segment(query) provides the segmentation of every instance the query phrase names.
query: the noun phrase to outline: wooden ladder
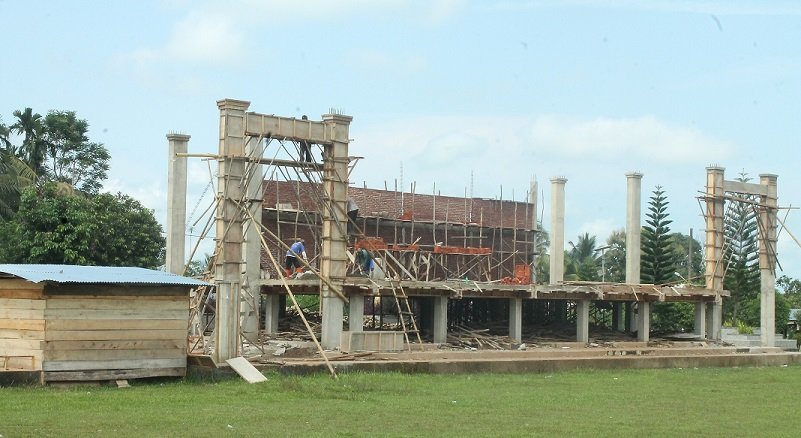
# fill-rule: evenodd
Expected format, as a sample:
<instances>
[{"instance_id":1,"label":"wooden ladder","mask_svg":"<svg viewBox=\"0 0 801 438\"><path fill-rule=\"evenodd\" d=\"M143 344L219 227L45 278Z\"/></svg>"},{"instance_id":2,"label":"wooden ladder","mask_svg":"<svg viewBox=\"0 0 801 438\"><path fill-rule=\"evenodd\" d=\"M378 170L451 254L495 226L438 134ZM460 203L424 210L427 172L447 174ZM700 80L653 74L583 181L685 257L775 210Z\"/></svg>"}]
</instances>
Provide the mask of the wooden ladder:
<instances>
[{"instance_id":1,"label":"wooden ladder","mask_svg":"<svg viewBox=\"0 0 801 438\"><path fill-rule=\"evenodd\" d=\"M414 315L409 302L409 299L399 281L397 287L394 284L396 280L390 279L389 281L398 311L399 319L404 335L408 350L411 351L411 345L410 334L412 334L416 337L417 343L422 345L420 334ZM409 324L405 321L408 317Z\"/></svg>"}]
</instances>

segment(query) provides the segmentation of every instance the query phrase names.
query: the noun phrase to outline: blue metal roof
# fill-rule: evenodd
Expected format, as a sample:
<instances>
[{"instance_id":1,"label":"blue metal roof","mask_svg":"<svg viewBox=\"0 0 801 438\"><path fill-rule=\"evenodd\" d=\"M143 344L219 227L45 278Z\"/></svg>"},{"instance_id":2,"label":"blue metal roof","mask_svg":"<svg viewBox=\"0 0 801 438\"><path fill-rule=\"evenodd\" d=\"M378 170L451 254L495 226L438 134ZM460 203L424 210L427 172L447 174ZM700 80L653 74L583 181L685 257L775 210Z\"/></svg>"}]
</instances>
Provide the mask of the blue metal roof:
<instances>
[{"instance_id":1,"label":"blue metal roof","mask_svg":"<svg viewBox=\"0 0 801 438\"><path fill-rule=\"evenodd\" d=\"M135 267L113 267L37 264L0 264L0 274L9 274L36 283L47 281L57 283L113 284L139 284L162 285L198 286L208 285L208 283L166 272Z\"/></svg>"}]
</instances>

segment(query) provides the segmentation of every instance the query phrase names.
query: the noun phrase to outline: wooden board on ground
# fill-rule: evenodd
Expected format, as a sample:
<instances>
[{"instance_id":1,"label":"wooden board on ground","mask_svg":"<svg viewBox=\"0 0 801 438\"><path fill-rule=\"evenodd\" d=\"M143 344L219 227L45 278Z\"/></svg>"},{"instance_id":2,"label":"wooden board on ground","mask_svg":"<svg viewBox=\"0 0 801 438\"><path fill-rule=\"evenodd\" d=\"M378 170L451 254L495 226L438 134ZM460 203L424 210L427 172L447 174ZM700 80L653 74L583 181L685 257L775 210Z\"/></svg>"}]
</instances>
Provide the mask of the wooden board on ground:
<instances>
[{"instance_id":1,"label":"wooden board on ground","mask_svg":"<svg viewBox=\"0 0 801 438\"><path fill-rule=\"evenodd\" d=\"M267 378L260 372L246 359L240 356L232 359L227 359L226 362L244 379L251 384L267 381Z\"/></svg>"}]
</instances>

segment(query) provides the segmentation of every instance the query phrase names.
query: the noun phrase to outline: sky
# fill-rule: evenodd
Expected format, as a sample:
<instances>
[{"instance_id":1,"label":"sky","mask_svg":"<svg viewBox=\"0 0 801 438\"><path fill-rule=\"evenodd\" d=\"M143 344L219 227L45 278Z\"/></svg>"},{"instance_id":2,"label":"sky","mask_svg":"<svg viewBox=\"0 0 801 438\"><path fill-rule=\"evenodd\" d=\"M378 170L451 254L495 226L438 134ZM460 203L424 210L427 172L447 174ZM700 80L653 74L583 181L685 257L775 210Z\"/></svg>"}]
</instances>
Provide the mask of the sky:
<instances>
[{"instance_id":1,"label":"sky","mask_svg":"<svg viewBox=\"0 0 801 438\"><path fill-rule=\"evenodd\" d=\"M704 188L707 165L725 166L727 180L745 173L756 180L761 173L778 174L779 205L801 207L801 174L797 171L801 118L801 2L732 0L683 1L531 0L466 1L456 0L262 0L20 1L0 0L4 42L0 48L0 118L10 125L13 110L29 107L42 114L50 110L72 110L90 123L90 140L104 143L113 157L105 191L129 193L166 221L167 132L191 134L190 153L216 153L219 113L215 101L226 98L250 101L250 111L316 120L333 109L352 116L350 154L365 157L352 172L352 183L377 188L415 185L417 192L524 200L532 179L539 181L544 228L550 228L550 178L566 176L566 241L586 232L603 242L613 230L625 227L626 172L643 172L643 222L652 191L660 185L668 197L672 230L703 236L704 223L698 197ZM801 248L789 235L801 236L801 211L781 210L787 229L780 232L778 251L783 274L801 279ZM188 209L192 223L208 203L209 163L195 158L190 160Z\"/></svg>"}]
</instances>

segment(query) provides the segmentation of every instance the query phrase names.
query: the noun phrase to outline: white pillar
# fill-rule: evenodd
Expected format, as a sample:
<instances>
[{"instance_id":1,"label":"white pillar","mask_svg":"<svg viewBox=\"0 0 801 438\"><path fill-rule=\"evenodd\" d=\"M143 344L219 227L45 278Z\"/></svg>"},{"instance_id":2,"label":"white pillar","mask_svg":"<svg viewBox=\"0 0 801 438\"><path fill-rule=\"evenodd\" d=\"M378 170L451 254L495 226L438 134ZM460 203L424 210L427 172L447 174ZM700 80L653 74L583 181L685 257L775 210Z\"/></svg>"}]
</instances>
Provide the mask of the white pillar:
<instances>
[{"instance_id":1,"label":"white pillar","mask_svg":"<svg viewBox=\"0 0 801 438\"><path fill-rule=\"evenodd\" d=\"M181 134L171 133L166 136L168 140L168 184L166 230L166 271L179 275L184 275L185 261L185 235L186 213L187 169L187 158L175 155L181 153L187 153L190 136Z\"/></svg>"},{"instance_id":2,"label":"white pillar","mask_svg":"<svg viewBox=\"0 0 801 438\"><path fill-rule=\"evenodd\" d=\"M551 178L551 229L550 256L550 285L564 280L564 237L565 215L565 185L568 179L561 177Z\"/></svg>"},{"instance_id":3,"label":"white pillar","mask_svg":"<svg viewBox=\"0 0 801 438\"><path fill-rule=\"evenodd\" d=\"M522 342L522 298L511 298L509 301L509 336L513 342L519 343Z\"/></svg>"},{"instance_id":4,"label":"white pillar","mask_svg":"<svg viewBox=\"0 0 801 438\"><path fill-rule=\"evenodd\" d=\"M280 307L280 296L276 294L269 294L264 297L266 305L264 320L264 329L267 334L276 334L278 331L278 327Z\"/></svg>"},{"instance_id":5,"label":"white pillar","mask_svg":"<svg viewBox=\"0 0 801 438\"><path fill-rule=\"evenodd\" d=\"M358 294L351 294L349 297L349 311L348 330L352 332L363 332L364 312L364 307L365 299L364 295Z\"/></svg>"},{"instance_id":6,"label":"white pillar","mask_svg":"<svg viewBox=\"0 0 801 438\"><path fill-rule=\"evenodd\" d=\"M447 320L448 298L447 296L436 296L432 298L433 300L433 343L447 343Z\"/></svg>"},{"instance_id":7,"label":"white pillar","mask_svg":"<svg viewBox=\"0 0 801 438\"><path fill-rule=\"evenodd\" d=\"M694 333L702 339L706 337L706 303L702 302L695 302L695 314Z\"/></svg>"},{"instance_id":8,"label":"white pillar","mask_svg":"<svg viewBox=\"0 0 801 438\"><path fill-rule=\"evenodd\" d=\"M576 302L576 342L589 343L589 314L590 300L583 299Z\"/></svg>"},{"instance_id":9,"label":"white pillar","mask_svg":"<svg viewBox=\"0 0 801 438\"><path fill-rule=\"evenodd\" d=\"M218 162L218 196L220 201L217 207L216 232L215 239L221 249L215 260L215 281L217 288L217 310L216 319L214 360L218 363L239 355L239 341L242 271L243 213L238 205L244 194L245 160L244 154L245 132L245 112L249 106L249 102L230 99L226 99L217 102L220 113L219 157Z\"/></svg>"},{"instance_id":10,"label":"white pillar","mask_svg":"<svg viewBox=\"0 0 801 438\"><path fill-rule=\"evenodd\" d=\"M641 342L648 342L650 337L650 303L645 301L639 301L638 304L638 313L637 322L638 340Z\"/></svg>"},{"instance_id":11,"label":"white pillar","mask_svg":"<svg viewBox=\"0 0 801 438\"><path fill-rule=\"evenodd\" d=\"M777 230L777 175L771 174L760 174L760 184L767 189L767 196L761 196L761 206L759 210L759 221L761 225L759 233L759 261L761 284L760 306L761 312L761 346L766 347L775 347L775 336L776 332L775 321L775 277Z\"/></svg>"},{"instance_id":12,"label":"white pillar","mask_svg":"<svg viewBox=\"0 0 801 438\"><path fill-rule=\"evenodd\" d=\"M626 223L626 276L625 281L629 284L640 284L641 279L641 190L642 174L637 172L630 172L626 174L627 182ZM633 306L627 306L631 310L630 321L630 328L633 332L635 329L639 330L638 317L642 312L642 306L638 306L636 315L633 311Z\"/></svg>"},{"instance_id":13,"label":"white pillar","mask_svg":"<svg viewBox=\"0 0 801 438\"><path fill-rule=\"evenodd\" d=\"M348 137L349 127L352 117L339 114L327 114L322 116L327 130L332 137L331 144L324 144L323 159L323 185L324 196L331 208L322 208L322 244L320 261L320 275L327 278L334 286L341 287L346 276L347 222L346 209L348 178ZM334 349L340 347L344 306L343 300L324 281L321 285L321 307L322 311L321 344L325 349Z\"/></svg>"}]
</instances>

